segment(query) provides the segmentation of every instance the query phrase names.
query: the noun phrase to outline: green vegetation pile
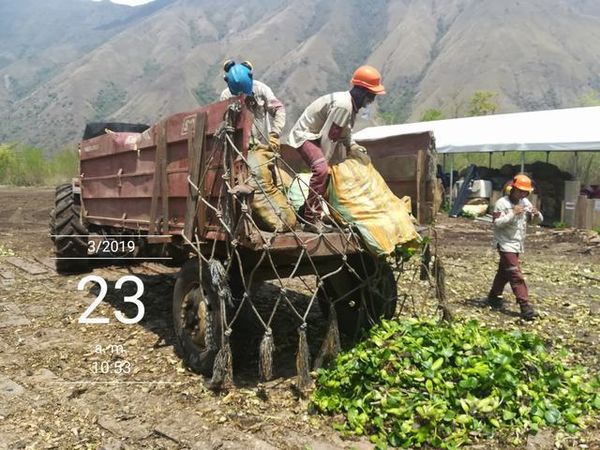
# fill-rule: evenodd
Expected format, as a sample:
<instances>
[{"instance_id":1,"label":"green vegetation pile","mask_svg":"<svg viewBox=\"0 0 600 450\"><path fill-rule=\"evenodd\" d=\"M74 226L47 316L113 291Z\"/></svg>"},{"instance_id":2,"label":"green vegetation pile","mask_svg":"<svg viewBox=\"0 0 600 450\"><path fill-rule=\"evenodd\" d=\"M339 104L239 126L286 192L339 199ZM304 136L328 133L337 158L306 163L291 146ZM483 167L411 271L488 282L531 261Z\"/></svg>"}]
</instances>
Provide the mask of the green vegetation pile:
<instances>
[{"instance_id":1,"label":"green vegetation pile","mask_svg":"<svg viewBox=\"0 0 600 450\"><path fill-rule=\"evenodd\" d=\"M344 421L334 425L348 434L367 435L380 448L391 446L417 448L427 444L437 448L453 449L474 440L496 437L502 441L518 444L526 433L535 433L540 427L551 426L575 433L597 414L600 407L600 382L598 374L591 374L583 367L569 367L565 362L568 352L564 349L548 350L541 338L534 334L517 330L507 331L483 327L476 321L446 325L433 321L409 319L401 321L386 321L371 330L369 337L351 350L338 356L330 368L318 370L317 388L312 395L312 403L319 412L343 415Z\"/></svg>"}]
</instances>

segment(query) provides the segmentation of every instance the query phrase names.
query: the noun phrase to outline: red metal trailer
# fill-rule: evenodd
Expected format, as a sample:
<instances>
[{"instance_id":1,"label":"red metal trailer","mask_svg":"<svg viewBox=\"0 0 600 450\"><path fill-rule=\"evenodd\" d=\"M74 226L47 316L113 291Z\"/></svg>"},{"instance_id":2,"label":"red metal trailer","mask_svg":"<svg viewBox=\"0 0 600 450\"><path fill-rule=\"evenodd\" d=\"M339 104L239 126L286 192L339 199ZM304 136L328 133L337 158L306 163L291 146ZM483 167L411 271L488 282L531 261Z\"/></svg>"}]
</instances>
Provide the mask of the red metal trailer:
<instances>
[{"instance_id":1,"label":"red metal trailer","mask_svg":"<svg viewBox=\"0 0 600 450\"><path fill-rule=\"evenodd\" d=\"M181 353L190 367L209 375L215 367L227 366L226 355L221 357L233 325L244 302L250 302L249 288L262 280L275 279L280 283L280 298L287 301L285 279L312 274L316 280L309 307L318 302L329 315L329 321L338 323L342 332L355 335L360 329L395 313L397 281L387 261L373 257L365 252L359 236L351 228L339 226L337 232L317 235L294 229L284 233L267 232L258 228L253 220L250 205L252 190L247 187L248 169L246 162L252 117L241 97L209 105L190 112L176 114L156 124L140 135L106 134L83 141L80 146L80 176L71 184L59 186L51 226L57 252L57 270L67 273L86 270L98 254L122 259L169 258L168 263L183 265L175 287L173 303L174 323ZM415 160L417 191L424 192L426 172L434 155L432 135L426 133L409 137L409 157ZM392 156L393 149L385 148L371 154L376 163ZM304 332L308 311L297 311L300 333ZM114 242L118 244L92 253L100 247L89 242ZM269 323L258 317L265 328L265 337L270 333ZM290 167L296 167L294 152L290 152ZM271 371L262 367L262 376L268 378ZM280 164L287 166L286 150ZM388 164L388 176L395 177Z\"/></svg>"}]
</instances>

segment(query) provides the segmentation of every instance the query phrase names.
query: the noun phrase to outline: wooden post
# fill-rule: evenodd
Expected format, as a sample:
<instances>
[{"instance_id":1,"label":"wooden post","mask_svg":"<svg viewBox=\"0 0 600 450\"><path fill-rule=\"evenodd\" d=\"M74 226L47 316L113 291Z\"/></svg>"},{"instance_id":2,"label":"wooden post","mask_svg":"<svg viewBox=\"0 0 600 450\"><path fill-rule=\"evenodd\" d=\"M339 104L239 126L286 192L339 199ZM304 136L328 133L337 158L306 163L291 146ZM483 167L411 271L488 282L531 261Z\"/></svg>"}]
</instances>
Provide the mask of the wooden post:
<instances>
[{"instance_id":1,"label":"wooden post","mask_svg":"<svg viewBox=\"0 0 600 450\"><path fill-rule=\"evenodd\" d=\"M416 172L416 203L417 223L421 224L422 213L421 212L421 179L422 175L421 160L422 158L420 149L417 151Z\"/></svg>"},{"instance_id":2,"label":"wooden post","mask_svg":"<svg viewBox=\"0 0 600 450\"><path fill-rule=\"evenodd\" d=\"M161 154L160 163L161 188L162 206L162 233L167 234L169 230L169 191L167 167L168 163L167 148L167 121L164 121L160 129L158 145Z\"/></svg>"},{"instance_id":3,"label":"wooden post","mask_svg":"<svg viewBox=\"0 0 600 450\"><path fill-rule=\"evenodd\" d=\"M424 223L425 219L425 209L427 205L426 202L426 190L425 183L426 179L425 174L425 159L423 150L418 150L417 155L417 171L416 175L417 203L417 222L420 224Z\"/></svg>"},{"instance_id":4,"label":"wooden post","mask_svg":"<svg viewBox=\"0 0 600 450\"><path fill-rule=\"evenodd\" d=\"M520 168L521 173L524 173L525 159L525 153L523 152L521 152L521 170Z\"/></svg>"},{"instance_id":5,"label":"wooden post","mask_svg":"<svg viewBox=\"0 0 600 450\"><path fill-rule=\"evenodd\" d=\"M203 149L205 144L205 130L207 119L207 113L197 113L195 120L195 126L194 130L189 130L188 143L189 173L190 179L201 191L204 187L200 185L200 175ZM192 242L196 223L196 214L200 205L198 205L198 199L202 192L196 192L196 190L188 183L188 192L186 201L186 205L183 234Z\"/></svg>"},{"instance_id":6,"label":"wooden post","mask_svg":"<svg viewBox=\"0 0 600 450\"><path fill-rule=\"evenodd\" d=\"M166 179L166 121L162 121L155 125L155 140L156 144L154 169L153 178L153 191L150 211L149 230L149 234L154 234L157 230L156 225L158 210L158 200L164 190L161 185ZM164 198L163 201L163 216L165 212ZM168 221L168 215L164 220ZM163 166L165 173L163 177Z\"/></svg>"}]
</instances>

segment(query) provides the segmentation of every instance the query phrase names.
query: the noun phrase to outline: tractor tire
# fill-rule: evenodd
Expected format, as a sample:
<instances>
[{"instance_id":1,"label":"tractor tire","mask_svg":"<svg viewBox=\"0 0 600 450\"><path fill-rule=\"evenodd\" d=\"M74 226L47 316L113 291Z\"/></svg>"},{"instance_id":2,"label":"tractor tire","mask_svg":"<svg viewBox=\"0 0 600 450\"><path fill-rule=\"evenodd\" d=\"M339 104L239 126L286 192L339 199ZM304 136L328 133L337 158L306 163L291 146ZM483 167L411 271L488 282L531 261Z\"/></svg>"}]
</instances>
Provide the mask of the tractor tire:
<instances>
[{"instance_id":1,"label":"tractor tire","mask_svg":"<svg viewBox=\"0 0 600 450\"><path fill-rule=\"evenodd\" d=\"M89 263L87 251L88 247L87 238L88 231L80 219L81 204L79 195L74 193L72 183L57 186L55 196L55 206L50 215L50 234L55 246L56 262L56 271L61 274L70 274L83 273L89 271ZM78 258L76 259L65 259L67 258Z\"/></svg>"},{"instance_id":2,"label":"tractor tire","mask_svg":"<svg viewBox=\"0 0 600 450\"><path fill-rule=\"evenodd\" d=\"M319 290L318 297L319 305L325 317L328 318L331 302L333 302L338 320L338 328L341 333L355 340L364 332L380 322L382 318L388 319L392 318L395 312L397 303L397 285L392 269L387 263L369 255L361 254L353 254L348 256L348 263L359 276L360 280L346 267L336 274L325 279L322 286ZM361 281L370 278L370 282L360 287Z\"/></svg>"},{"instance_id":3,"label":"tractor tire","mask_svg":"<svg viewBox=\"0 0 600 450\"><path fill-rule=\"evenodd\" d=\"M174 289L172 312L178 352L188 367L195 372L208 376L212 375L214 361L221 345L221 331L222 327L220 303L217 287L213 285L211 275L206 264L202 264L202 283L199 278L199 263L198 258L192 258L185 263L178 274Z\"/></svg>"}]
</instances>

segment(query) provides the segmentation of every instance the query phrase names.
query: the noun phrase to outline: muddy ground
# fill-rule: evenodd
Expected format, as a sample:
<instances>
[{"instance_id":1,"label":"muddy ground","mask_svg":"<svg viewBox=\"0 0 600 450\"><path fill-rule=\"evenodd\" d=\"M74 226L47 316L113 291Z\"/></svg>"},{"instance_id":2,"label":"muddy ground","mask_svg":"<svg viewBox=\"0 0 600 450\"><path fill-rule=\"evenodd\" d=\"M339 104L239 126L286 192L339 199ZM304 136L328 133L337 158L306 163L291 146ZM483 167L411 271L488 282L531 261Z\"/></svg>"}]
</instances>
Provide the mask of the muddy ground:
<instances>
[{"instance_id":1,"label":"muddy ground","mask_svg":"<svg viewBox=\"0 0 600 450\"><path fill-rule=\"evenodd\" d=\"M51 269L53 252L47 229L48 214L53 205L53 189L0 187L0 448L205 449L307 449L372 448L366 439L345 440L331 428L333 418L307 414L307 401L294 388L295 324L289 311L278 312L275 336L275 380L265 384L258 383L256 355L261 336L259 329L249 329L245 335L234 339L235 390L216 394L205 388L202 377L186 370L174 350L170 300L177 270L149 262L133 267L106 266L93 271L110 283L109 295L93 314L109 318L109 324L80 325L77 320L94 298L88 286L83 292L76 289L81 276L59 276ZM457 318L476 318L491 326L536 330L552 345L564 345L572 350L571 359L597 372L600 367L600 241L593 233L531 229L523 262L532 300L543 315L534 325L521 322L513 301L500 313L482 304L496 266L489 224L463 219L452 220L439 216L437 247L445 262L448 300ZM125 274L135 274L144 281L145 318L138 324L128 326L114 319L114 312L123 302L113 284ZM522 448L600 448L600 426L592 423L585 431L573 437L549 430L523 440ZM400 280L400 292L405 293L401 314L429 315L433 306L432 290L409 272ZM326 330L317 306L310 317L309 340L313 356ZM506 448L502 442L480 442L471 448ZM301 290L296 295L299 303L308 300ZM130 373L116 373L126 362ZM96 373L103 363L110 373Z\"/></svg>"}]
</instances>

